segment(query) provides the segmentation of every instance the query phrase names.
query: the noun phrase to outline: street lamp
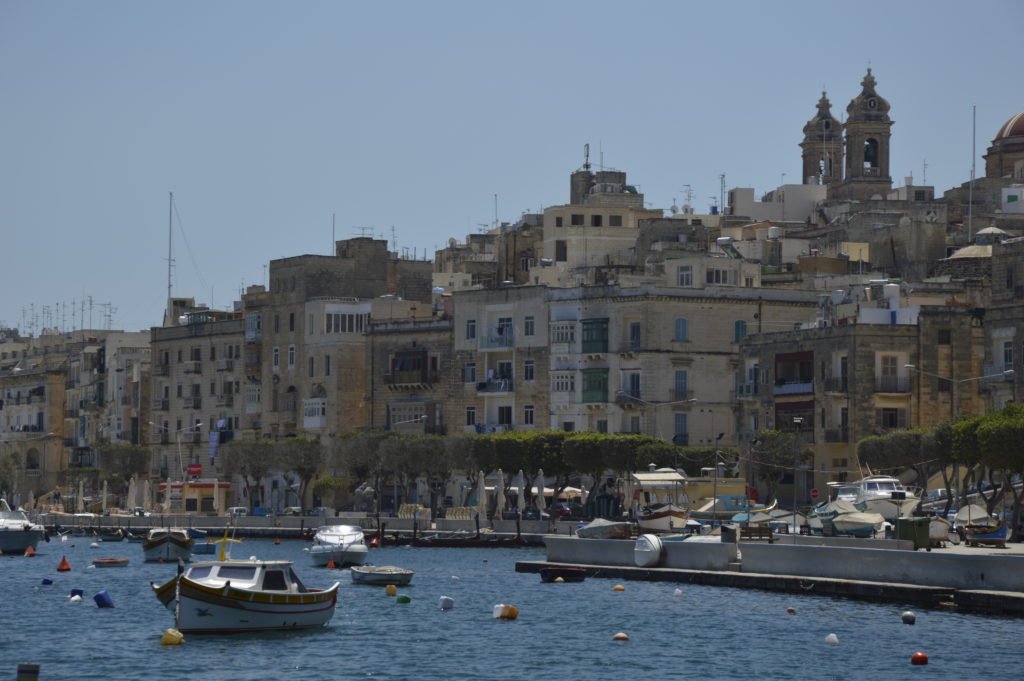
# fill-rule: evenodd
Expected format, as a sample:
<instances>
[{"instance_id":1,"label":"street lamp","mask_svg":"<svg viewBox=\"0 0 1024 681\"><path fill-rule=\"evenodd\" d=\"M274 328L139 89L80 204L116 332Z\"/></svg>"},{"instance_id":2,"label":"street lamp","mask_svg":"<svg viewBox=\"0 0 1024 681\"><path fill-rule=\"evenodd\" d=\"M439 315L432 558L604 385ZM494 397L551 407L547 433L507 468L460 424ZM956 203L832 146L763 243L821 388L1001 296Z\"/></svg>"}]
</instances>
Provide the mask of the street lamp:
<instances>
[{"instance_id":1,"label":"street lamp","mask_svg":"<svg viewBox=\"0 0 1024 681\"><path fill-rule=\"evenodd\" d=\"M1009 369L995 373L961 379L954 379L923 370L912 364L905 364L903 368L945 381L952 386L951 418L955 420L959 418L961 409L960 400L960 385L968 382L993 378L1014 378L1014 369ZM960 506L960 483L958 462L954 462L954 471L953 471L957 505Z\"/></svg>"}]
</instances>

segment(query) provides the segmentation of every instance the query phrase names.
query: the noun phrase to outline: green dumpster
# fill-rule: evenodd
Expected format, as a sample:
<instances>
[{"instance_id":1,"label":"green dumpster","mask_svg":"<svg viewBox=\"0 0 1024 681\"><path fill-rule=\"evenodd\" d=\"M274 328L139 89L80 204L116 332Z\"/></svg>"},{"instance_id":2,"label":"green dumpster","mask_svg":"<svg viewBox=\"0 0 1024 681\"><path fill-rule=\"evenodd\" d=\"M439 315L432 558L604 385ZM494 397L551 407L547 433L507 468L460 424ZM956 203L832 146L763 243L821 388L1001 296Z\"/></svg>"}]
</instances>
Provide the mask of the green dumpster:
<instances>
[{"instance_id":1,"label":"green dumpster","mask_svg":"<svg viewBox=\"0 0 1024 681\"><path fill-rule=\"evenodd\" d=\"M930 541L929 532L930 518L926 517L904 517L896 519L895 528L895 538L913 541L914 550L921 548L930 549Z\"/></svg>"}]
</instances>

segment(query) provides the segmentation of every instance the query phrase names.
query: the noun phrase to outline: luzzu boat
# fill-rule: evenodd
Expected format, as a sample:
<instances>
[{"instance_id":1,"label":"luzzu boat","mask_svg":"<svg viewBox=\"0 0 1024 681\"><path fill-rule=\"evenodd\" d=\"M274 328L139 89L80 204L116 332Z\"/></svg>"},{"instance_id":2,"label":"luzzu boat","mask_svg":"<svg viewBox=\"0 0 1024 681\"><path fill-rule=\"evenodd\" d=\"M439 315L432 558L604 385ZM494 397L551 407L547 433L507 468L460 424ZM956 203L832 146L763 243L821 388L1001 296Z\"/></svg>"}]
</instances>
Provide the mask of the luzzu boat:
<instances>
[{"instance_id":1,"label":"luzzu boat","mask_svg":"<svg viewBox=\"0 0 1024 681\"><path fill-rule=\"evenodd\" d=\"M774 499L770 505L753 503L743 494L719 494L717 499L707 498L698 503L697 508L690 508L690 518L703 521L712 521L727 522L732 520L738 514L747 514L766 513L774 509L778 502Z\"/></svg>"},{"instance_id":2,"label":"luzzu boat","mask_svg":"<svg viewBox=\"0 0 1024 681\"><path fill-rule=\"evenodd\" d=\"M333 616L337 599L338 582L323 590L308 589L292 570L292 560L233 560L226 556L223 546L218 560L192 563L186 571L179 567L179 575L160 586L150 583L159 601L175 614L175 628L183 634L225 634L314 628L326 624ZM235 541L224 538L221 542Z\"/></svg>"},{"instance_id":3,"label":"luzzu boat","mask_svg":"<svg viewBox=\"0 0 1024 681\"><path fill-rule=\"evenodd\" d=\"M143 545L144 561L166 561L171 562L180 560L187 561L191 559L193 540L184 528L175 528L160 527L151 529Z\"/></svg>"}]
</instances>

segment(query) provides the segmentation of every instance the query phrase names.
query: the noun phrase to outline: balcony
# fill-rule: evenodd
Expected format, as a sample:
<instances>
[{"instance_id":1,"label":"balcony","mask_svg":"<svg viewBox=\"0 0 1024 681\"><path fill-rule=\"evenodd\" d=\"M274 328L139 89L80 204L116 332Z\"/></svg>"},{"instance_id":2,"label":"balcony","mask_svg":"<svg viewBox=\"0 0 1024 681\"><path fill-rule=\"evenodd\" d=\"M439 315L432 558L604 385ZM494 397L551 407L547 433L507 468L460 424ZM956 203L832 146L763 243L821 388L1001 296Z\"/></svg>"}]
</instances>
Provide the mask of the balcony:
<instances>
[{"instance_id":1,"label":"balcony","mask_svg":"<svg viewBox=\"0 0 1024 681\"><path fill-rule=\"evenodd\" d=\"M169 365L165 363L158 363L153 365L152 370L152 375L165 377L169 375Z\"/></svg>"},{"instance_id":2,"label":"balcony","mask_svg":"<svg viewBox=\"0 0 1024 681\"><path fill-rule=\"evenodd\" d=\"M910 376L875 376L875 393L906 393L910 392Z\"/></svg>"},{"instance_id":3,"label":"balcony","mask_svg":"<svg viewBox=\"0 0 1024 681\"><path fill-rule=\"evenodd\" d=\"M501 333L492 333L483 335L479 339L479 350L499 350L508 349L514 347L514 333L512 328L504 327Z\"/></svg>"},{"instance_id":4,"label":"balcony","mask_svg":"<svg viewBox=\"0 0 1024 681\"><path fill-rule=\"evenodd\" d=\"M738 385L737 393L739 397L753 397L759 395L759 383L755 381L747 381Z\"/></svg>"},{"instance_id":5,"label":"balcony","mask_svg":"<svg viewBox=\"0 0 1024 681\"><path fill-rule=\"evenodd\" d=\"M864 167L862 170L862 176L866 178L877 178L881 177L881 169L877 167Z\"/></svg>"},{"instance_id":6,"label":"balcony","mask_svg":"<svg viewBox=\"0 0 1024 681\"><path fill-rule=\"evenodd\" d=\"M607 389L602 388L600 389L584 389L582 392L581 401L584 403L608 403Z\"/></svg>"},{"instance_id":7,"label":"balcony","mask_svg":"<svg viewBox=\"0 0 1024 681\"><path fill-rule=\"evenodd\" d=\"M323 398L304 399L303 406L303 428L325 428L327 425L327 400Z\"/></svg>"},{"instance_id":8,"label":"balcony","mask_svg":"<svg viewBox=\"0 0 1024 681\"><path fill-rule=\"evenodd\" d=\"M418 370L396 371L384 375L384 382L392 389L400 389L405 386L411 387L430 386L438 381L438 371Z\"/></svg>"},{"instance_id":9,"label":"balcony","mask_svg":"<svg viewBox=\"0 0 1024 681\"><path fill-rule=\"evenodd\" d=\"M169 399L157 399L153 401L153 409L156 411L169 411Z\"/></svg>"},{"instance_id":10,"label":"balcony","mask_svg":"<svg viewBox=\"0 0 1024 681\"><path fill-rule=\"evenodd\" d=\"M1004 363L1006 364L984 365L983 370L983 375L987 377L986 380L991 381L1013 381L1014 376L1012 363Z\"/></svg>"},{"instance_id":11,"label":"balcony","mask_svg":"<svg viewBox=\"0 0 1024 681\"><path fill-rule=\"evenodd\" d=\"M646 401L642 398L639 390L626 390L616 392L614 398L615 404L626 405L643 405Z\"/></svg>"},{"instance_id":12,"label":"balcony","mask_svg":"<svg viewBox=\"0 0 1024 681\"><path fill-rule=\"evenodd\" d=\"M220 372L223 371L233 371L233 359L220 359L216 361L216 371Z\"/></svg>"},{"instance_id":13,"label":"balcony","mask_svg":"<svg viewBox=\"0 0 1024 681\"><path fill-rule=\"evenodd\" d=\"M198 397L185 397L181 399L181 409L192 409L197 410L201 408L202 398Z\"/></svg>"},{"instance_id":14,"label":"balcony","mask_svg":"<svg viewBox=\"0 0 1024 681\"><path fill-rule=\"evenodd\" d=\"M221 407L231 407L233 404L233 394L219 395L216 400L216 406Z\"/></svg>"},{"instance_id":15,"label":"balcony","mask_svg":"<svg viewBox=\"0 0 1024 681\"><path fill-rule=\"evenodd\" d=\"M187 361L183 363L183 372L186 374L202 374L202 361Z\"/></svg>"},{"instance_id":16,"label":"balcony","mask_svg":"<svg viewBox=\"0 0 1024 681\"><path fill-rule=\"evenodd\" d=\"M849 442L849 431L848 427L838 427L840 428L825 429L825 443L845 443Z\"/></svg>"},{"instance_id":17,"label":"balcony","mask_svg":"<svg viewBox=\"0 0 1024 681\"><path fill-rule=\"evenodd\" d=\"M783 380L776 383L773 388L773 395L783 395L812 394L814 391L814 387L813 380L803 381L804 380L790 381Z\"/></svg>"},{"instance_id":18,"label":"balcony","mask_svg":"<svg viewBox=\"0 0 1024 681\"><path fill-rule=\"evenodd\" d=\"M507 393L513 391L513 380L510 378L505 379L500 378L476 383L477 392L490 394L499 393Z\"/></svg>"},{"instance_id":19,"label":"balcony","mask_svg":"<svg viewBox=\"0 0 1024 681\"><path fill-rule=\"evenodd\" d=\"M825 388L826 392L843 393L848 392L848 376L834 376L826 379L826 386Z\"/></svg>"}]
</instances>

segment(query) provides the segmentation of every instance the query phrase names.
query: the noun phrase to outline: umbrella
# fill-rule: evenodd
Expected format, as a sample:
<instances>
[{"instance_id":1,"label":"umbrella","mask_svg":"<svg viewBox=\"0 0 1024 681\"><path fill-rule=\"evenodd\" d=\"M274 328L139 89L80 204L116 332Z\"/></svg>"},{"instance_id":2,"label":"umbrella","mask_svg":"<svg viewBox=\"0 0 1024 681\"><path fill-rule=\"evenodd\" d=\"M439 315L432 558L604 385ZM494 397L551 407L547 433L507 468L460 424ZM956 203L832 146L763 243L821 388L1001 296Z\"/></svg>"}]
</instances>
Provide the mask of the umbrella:
<instances>
[{"instance_id":1,"label":"umbrella","mask_svg":"<svg viewBox=\"0 0 1024 681\"><path fill-rule=\"evenodd\" d=\"M105 511L107 502L107 494L108 484L107 480L103 480L102 490L101 507L101 511Z\"/></svg>"},{"instance_id":2,"label":"umbrella","mask_svg":"<svg viewBox=\"0 0 1024 681\"><path fill-rule=\"evenodd\" d=\"M545 485L543 469L539 469L536 479L536 487L535 504L541 512L546 512L546 503L544 499L544 485Z\"/></svg>"},{"instance_id":3,"label":"umbrella","mask_svg":"<svg viewBox=\"0 0 1024 681\"><path fill-rule=\"evenodd\" d=\"M78 512L85 512L84 501L84 479L80 479L79 484L78 495L77 502Z\"/></svg>"},{"instance_id":4,"label":"umbrella","mask_svg":"<svg viewBox=\"0 0 1024 681\"><path fill-rule=\"evenodd\" d=\"M477 493L477 510L478 516L485 519L487 516L487 500L485 478L485 473L481 470L478 472Z\"/></svg>"},{"instance_id":5,"label":"umbrella","mask_svg":"<svg viewBox=\"0 0 1024 681\"><path fill-rule=\"evenodd\" d=\"M217 478L214 478L213 489L213 507L215 514L219 514L221 511L219 482Z\"/></svg>"},{"instance_id":6,"label":"umbrella","mask_svg":"<svg viewBox=\"0 0 1024 681\"><path fill-rule=\"evenodd\" d=\"M151 483L149 479L143 480L142 489L142 508L147 511L151 510L152 502L152 496Z\"/></svg>"},{"instance_id":7,"label":"umbrella","mask_svg":"<svg viewBox=\"0 0 1024 681\"><path fill-rule=\"evenodd\" d=\"M522 469L520 469L517 475L517 487L518 491L516 505L520 518L525 508L525 478Z\"/></svg>"},{"instance_id":8,"label":"umbrella","mask_svg":"<svg viewBox=\"0 0 1024 681\"><path fill-rule=\"evenodd\" d=\"M125 504L128 510L134 510L135 507L139 505L137 502L137 491L138 493L136 476L133 475L130 480Z\"/></svg>"},{"instance_id":9,"label":"umbrella","mask_svg":"<svg viewBox=\"0 0 1024 681\"><path fill-rule=\"evenodd\" d=\"M506 503L505 493L504 492L504 475L502 469L498 468L498 480L496 484L496 505L494 517L500 519Z\"/></svg>"}]
</instances>

